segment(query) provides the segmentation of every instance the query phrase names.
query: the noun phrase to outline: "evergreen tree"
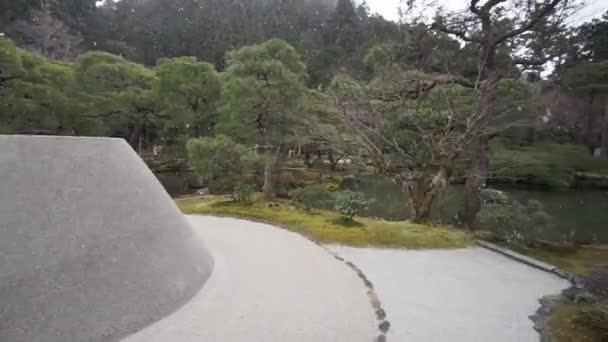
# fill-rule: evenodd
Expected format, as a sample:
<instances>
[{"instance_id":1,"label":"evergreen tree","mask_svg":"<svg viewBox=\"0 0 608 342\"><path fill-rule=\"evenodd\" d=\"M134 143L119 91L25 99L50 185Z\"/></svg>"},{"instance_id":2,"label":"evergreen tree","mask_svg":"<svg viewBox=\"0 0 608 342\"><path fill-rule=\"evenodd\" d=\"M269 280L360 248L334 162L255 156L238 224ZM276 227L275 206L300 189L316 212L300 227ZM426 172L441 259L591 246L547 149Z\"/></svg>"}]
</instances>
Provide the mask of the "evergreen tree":
<instances>
[{"instance_id":1,"label":"evergreen tree","mask_svg":"<svg viewBox=\"0 0 608 342\"><path fill-rule=\"evenodd\" d=\"M228 65L225 76L224 95L225 104L219 128L220 132L262 146L265 157L263 192L268 199L274 196L274 175L281 156L285 154L285 148L293 130L300 122L299 103L306 92L306 69L301 57L292 46L281 40L273 39L263 44L245 47L228 53L227 58Z\"/></svg>"}]
</instances>

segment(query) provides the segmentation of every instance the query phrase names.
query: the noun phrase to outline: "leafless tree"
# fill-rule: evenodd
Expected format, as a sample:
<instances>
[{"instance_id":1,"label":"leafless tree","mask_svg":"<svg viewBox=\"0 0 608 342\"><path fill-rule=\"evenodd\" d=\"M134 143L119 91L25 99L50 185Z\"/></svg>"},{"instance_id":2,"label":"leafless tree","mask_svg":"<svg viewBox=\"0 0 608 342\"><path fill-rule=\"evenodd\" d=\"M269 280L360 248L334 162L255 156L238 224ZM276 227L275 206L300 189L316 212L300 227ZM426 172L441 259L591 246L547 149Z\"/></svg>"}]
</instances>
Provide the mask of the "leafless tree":
<instances>
[{"instance_id":1,"label":"leafless tree","mask_svg":"<svg viewBox=\"0 0 608 342\"><path fill-rule=\"evenodd\" d=\"M78 55L81 51L82 38L79 34L71 32L69 28L59 19L52 14L52 3L48 0L42 0L40 10L33 10L28 20L18 20L7 29L7 35L25 47L38 52L50 58L57 59L69 59Z\"/></svg>"},{"instance_id":2,"label":"leafless tree","mask_svg":"<svg viewBox=\"0 0 608 342\"><path fill-rule=\"evenodd\" d=\"M539 0L535 1L525 0L469 0L467 11L445 14L439 13L433 26L437 30L452 35L469 44L475 44L479 47L478 64L478 76L475 87L478 98L477 112L484 118L490 118L496 114L497 88L500 81L503 77L503 66L499 65L497 56L501 49L507 48L513 56L514 63L525 65L537 65L545 63L548 56L526 50L526 45L519 39L536 29L543 27L543 32L556 34L563 25L565 21L578 7L574 0ZM472 223L480 208L480 191L485 185L489 169L489 146L490 136L481 130L474 132L473 158L472 171L466 185L465 205L461 218L468 223Z\"/></svg>"},{"instance_id":3,"label":"leafless tree","mask_svg":"<svg viewBox=\"0 0 608 342\"><path fill-rule=\"evenodd\" d=\"M343 118L340 129L351 140L346 140L351 151L347 153L363 163L370 162L378 172L393 178L409 195L409 207L414 219L419 222L429 221L433 205L447 190L458 161L475 141L480 133L491 136L505 129L522 123L525 115L515 101L511 102L514 108L505 110L499 115L492 115L487 111L479 111L471 106L475 99L475 93L471 88L463 87L457 78L441 77L419 73L398 72L394 70L389 74L401 76L387 79L376 79L368 84L363 84L349 77L336 78L328 90ZM353 152L355 146L359 146L359 153Z\"/></svg>"}]
</instances>

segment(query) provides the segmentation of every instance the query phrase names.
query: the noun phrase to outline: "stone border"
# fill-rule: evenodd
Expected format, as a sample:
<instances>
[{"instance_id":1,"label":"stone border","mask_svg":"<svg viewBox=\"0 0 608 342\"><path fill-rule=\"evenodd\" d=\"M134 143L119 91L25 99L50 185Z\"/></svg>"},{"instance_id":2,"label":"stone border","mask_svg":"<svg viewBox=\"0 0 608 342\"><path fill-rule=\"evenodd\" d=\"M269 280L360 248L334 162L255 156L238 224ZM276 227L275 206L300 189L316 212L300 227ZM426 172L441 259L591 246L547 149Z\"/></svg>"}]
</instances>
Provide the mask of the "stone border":
<instances>
[{"instance_id":1,"label":"stone border","mask_svg":"<svg viewBox=\"0 0 608 342\"><path fill-rule=\"evenodd\" d=\"M555 306L561 298L561 295L550 295L543 297L539 300L540 306L534 315L529 316L529 318L534 324L534 328L540 335L540 342L552 342L552 338L549 332L548 320L554 311Z\"/></svg>"},{"instance_id":2,"label":"stone border","mask_svg":"<svg viewBox=\"0 0 608 342\"><path fill-rule=\"evenodd\" d=\"M511 259L535 268L552 274L569 281L573 284L576 282L576 276L567 271L552 265L527 256L521 254L511 250L486 241L480 240L476 240L476 243L480 246L484 248L500 254L507 257Z\"/></svg>"},{"instance_id":3,"label":"stone border","mask_svg":"<svg viewBox=\"0 0 608 342\"><path fill-rule=\"evenodd\" d=\"M550 264L543 262L489 242L481 240L476 240L477 245L489 250L500 254L515 261L522 263L537 269L554 275L569 281L573 287L577 287L578 279L574 274ZM540 335L540 342L552 342L552 338L549 332L548 325L548 320L554 310L554 307L561 297L561 294L556 295L548 295L539 299L540 306L536 312L528 318L534 323L534 328Z\"/></svg>"},{"instance_id":4,"label":"stone border","mask_svg":"<svg viewBox=\"0 0 608 342\"><path fill-rule=\"evenodd\" d=\"M258 219L235 216L236 215L210 214L199 214L193 213L191 214L183 213L183 215L193 215L214 217L223 218L230 218L247 221L266 224L298 235L306 239L312 243L324 249L327 253L353 270L362 281L367 289L367 294L371 305L374 310L378 324L379 335L374 338L373 342L386 342L387 340L386 333L389 331L391 324L387 319L386 311L382 307L381 302L373 285L361 269L351 262L343 258L329 249L328 247L306 235L288 228L288 227L268 221Z\"/></svg>"},{"instance_id":5,"label":"stone border","mask_svg":"<svg viewBox=\"0 0 608 342\"><path fill-rule=\"evenodd\" d=\"M367 277L361 269L351 262L345 259L332 251L328 247L318 244L323 248L338 261L342 262L347 266L352 269L363 282L367 290L367 294L371 305L374 310L378 324L379 335L374 338L373 342L386 342L387 339L386 335L392 325L387 319L386 311L382 307L382 305L378 295L374 288L373 284Z\"/></svg>"}]
</instances>

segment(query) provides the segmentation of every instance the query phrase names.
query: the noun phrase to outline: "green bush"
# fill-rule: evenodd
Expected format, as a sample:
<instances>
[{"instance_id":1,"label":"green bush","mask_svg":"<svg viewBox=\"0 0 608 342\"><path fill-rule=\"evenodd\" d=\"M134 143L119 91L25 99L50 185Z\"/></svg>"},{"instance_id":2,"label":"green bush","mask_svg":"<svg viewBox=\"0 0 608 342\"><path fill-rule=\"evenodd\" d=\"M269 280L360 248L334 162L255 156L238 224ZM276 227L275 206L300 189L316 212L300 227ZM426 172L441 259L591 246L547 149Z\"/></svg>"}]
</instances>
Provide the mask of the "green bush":
<instances>
[{"instance_id":1,"label":"green bush","mask_svg":"<svg viewBox=\"0 0 608 342\"><path fill-rule=\"evenodd\" d=\"M354 216L358 214L362 211L367 209L369 205L369 201L366 199L362 193L349 191L345 191L337 194L335 204L335 208L340 214L345 222L352 222Z\"/></svg>"},{"instance_id":2,"label":"green bush","mask_svg":"<svg viewBox=\"0 0 608 342\"><path fill-rule=\"evenodd\" d=\"M258 172L261 168L261 161L260 157L243 146L238 144L228 137L220 135L216 137L208 137L196 139L190 139L187 144L187 150L191 166L199 175L205 178L208 182L209 189L212 194L229 194L242 184L248 184L247 175Z\"/></svg>"},{"instance_id":3,"label":"green bush","mask_svg":"<svg viewBox=\"0 0 608 342\"><path fill-rule=\"evenodd\" d=\"M342 181L341 177L332 175L328 176L323 179L323 184L326 189L331 192L336 192L340 190Z\"/></svg>"},{"instance_id":4,"label":"green bush","mask_svg":"<svg viewBox=\"0 0 608 342\"><path fill-rule=\"evenodd\" d=\"M282 196L282 197L286 196L293 190L299 187L306 186L301 181L296 178L292 172L284 171L280 171L274 176L275 184L275 190L278 196Z\"/></svg>"},{"instance_id":5,"label":"green bush","mask_svg":"<svg viewBox=\"0 0 608 342\"><path fill-rule=\"evenodd\" d=\"M579 322L602 334L604 338L608 339L608 301L604 301L593 304L586 308L582 310L582 314L580 318L579 317Z\"/></svg>"},{"instance_id":6,"label":"green bush","mask_svg":"<svg viewBox=\"0 0 608 342\"><path fill-rule=\"evenodd\" d=\"M318 185L313 185L303 188L297 190L292 192L292 199L298 204L302 204L308 211L312 208L328 209L332 208L335 202L335 194L329 191L325 185L322 184Z\"/></svg>"},{"instance_id":7,"label":"green bush","mask_svg":"<svg viewBox=\"0 0 608 342\"><path fill-rule=\"evenodd\" d=\"M547 186L555 190L565 190L573 184L576 172L599 173L608 173L608 162L594 158L584 146L568 144L545 143L536 145L523 147L506 147L500 144L493 144L491 155L491 168L492 176L498 179L509 180L515 183L522 182Z\"/></svg>"},{"instance_id":8,"label":"green bush","mask_svg":"<svg viewBox=\"0 0 608 342\"><path fill-rule=\"evenodd\" d=\"M234 200L239 203L244 204L252 204L253 202L253 196L257 191L256 187L249 185L243 185L245 186L240 186L236 187L236 188L233 195Z\"/></svg>"},{"instance_id":9,"label":"green bush","mask_svg":"<svg viewBox=\"0 0 608 342\"><path fill-rule=\"evenodd\" d=\"M538 201L531 200L525 205L511 198L505 193L501 191L489 189L482 190L482 207L477 217L474 225L475 229L491 232L496 235L501 239L507 241L528 243L538 238L546 236L553 228L553 217L544 211L542 204Z\"/></svg>"}]
</instances>

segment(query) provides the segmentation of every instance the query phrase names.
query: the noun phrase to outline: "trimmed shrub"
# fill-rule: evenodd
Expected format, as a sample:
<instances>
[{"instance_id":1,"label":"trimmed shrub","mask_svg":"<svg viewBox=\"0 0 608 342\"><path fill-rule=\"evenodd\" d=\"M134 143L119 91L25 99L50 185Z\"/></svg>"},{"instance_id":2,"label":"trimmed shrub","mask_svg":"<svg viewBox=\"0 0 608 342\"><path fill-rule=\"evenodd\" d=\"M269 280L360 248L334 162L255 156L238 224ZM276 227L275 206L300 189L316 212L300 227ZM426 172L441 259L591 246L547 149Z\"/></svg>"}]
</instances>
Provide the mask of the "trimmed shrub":
<instances>
[{"instance_id":1,"label":"trimmed shrub","mask_svg":"<svg viewBox=\"0 0 608 342\"><path fill-rule=\"evenodd\" d=\"M335 208L340 214L345 222L352 222L354 216L367 209L369 205L369 201L366 199L362 193L349 191L345 191L337 194L335 204Z\"/></svg>"},{"instance_id":2,"label":"trimmed shrub","mask_svg":"<svg viewBox=\"0 0 608 342\"><path fill-rule=\"evenodd\" d=\"M222 135L213 138L209 137L194 139L190 139L187 144L187 149L191 165L196 172L207 180L211 194L229 194L242 184L250 184L247 175L257 173L261 168L261 158L253 152L249 151L243 146L238 144L228 137Z\"/></svg>"},{"instance_id":3,"label":"trimmed shrub","mask_svg":"<svg viewBox=\"0 0 608 342\"><path fill-rule=\"evenodd\" d=\"M575 179L575 172L596 173L603 174L608 173L608 162L594 158L584 146L568 144L547 143L530 146L520 147L508 147L498 144L492 145L491 160L491 171L496 179L509 179L514 183L521 182L546 186L555 190L563 190L571 187Z\"/></svg>"},{"instance_id":4,"label":"trimmed shrub","mask_svg":"<svg viewBox=\"0 0 608 342\"><path fill-rule=\"evenodd\" d=\"M482 200L482 207L476 219L474 226L477 229L492 232L505 241L529 243L538 238L545 236L553 227L553 218L543 210L542 204L538 201L531 200L525 206L513 199L507 194L501 191L490 189L484 189L481 194Z\"/></svg>"},{"instance_id":5,"label":"trimmed shrub","mask_svg":"<svg viewBox=\"0 0 608 342\"><path fill-rule=\"evenodd\" d=\"M292 199L298 204L302 204L306 210L310 210L311 208L330 209L332 208L335 202L335 194L329 191L326 186L321 184L322 185L314 185L299 189L293 192L292 193Z\"/></svg>"},{"instance_id":6,"label":"trimmed shrub","mask_svg":"<svg viewBox=\"0 0 608 342\"><path fill-rule=\"evenodd\" d=\"M240 186L236 187L236 188L233 195L234 200L239 203L244 204L252 204L253 202L253 196L256 192L257 191L256 187L250 185L246 185L244 186Z\"/></svg>"},{"instance_id":7,"label":"trimmed shrub","mask_svg":"<svg viewBox=\"0 0 608 342\"><path fill-rule=\"evenodd\" d=\"M287 197L290 191L297 188L306 185L301 182L290 172L283 171L279 171L274 177L275 183L275 189L277 196L282 197Z\"/></svg>"}]
</instances>

